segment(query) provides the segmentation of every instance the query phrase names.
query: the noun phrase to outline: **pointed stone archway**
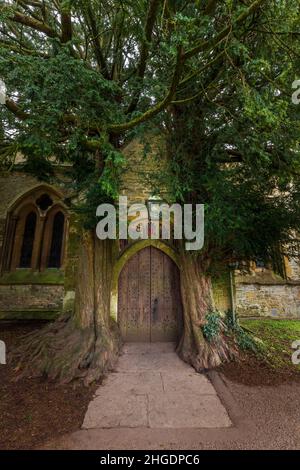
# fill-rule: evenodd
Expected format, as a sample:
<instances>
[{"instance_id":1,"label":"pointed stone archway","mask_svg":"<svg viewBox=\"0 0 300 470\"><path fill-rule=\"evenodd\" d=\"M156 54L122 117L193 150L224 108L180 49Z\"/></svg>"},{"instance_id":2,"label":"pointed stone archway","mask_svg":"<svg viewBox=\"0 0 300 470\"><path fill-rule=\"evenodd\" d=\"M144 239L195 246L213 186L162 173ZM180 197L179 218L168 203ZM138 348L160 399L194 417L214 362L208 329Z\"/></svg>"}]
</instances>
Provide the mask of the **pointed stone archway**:
<instances>
[{"instance_id":1,"label":"pointed stone archway","mask_svg":"<svg viewBox=\"0 0 300 470\"><path fill-rule=\"evenodd\" d=\"M174 249L163 242L156 240L143 240L128 247L123 253L115 265L111 304L112 308L112 315L118 323L124 341L145 342L178 341L182 328L182 306L180 292L180 275L176 253Z\"/></svg>"}]
</instances>

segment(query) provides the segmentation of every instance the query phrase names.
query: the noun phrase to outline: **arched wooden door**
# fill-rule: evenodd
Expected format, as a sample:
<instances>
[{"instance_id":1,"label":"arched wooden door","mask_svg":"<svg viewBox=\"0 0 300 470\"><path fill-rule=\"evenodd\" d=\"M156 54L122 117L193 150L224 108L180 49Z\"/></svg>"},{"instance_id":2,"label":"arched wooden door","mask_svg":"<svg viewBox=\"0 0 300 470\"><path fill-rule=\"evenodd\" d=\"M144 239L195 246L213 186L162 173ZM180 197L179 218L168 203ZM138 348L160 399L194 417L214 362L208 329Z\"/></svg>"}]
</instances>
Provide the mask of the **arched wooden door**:
<instances>
[{"instance_id":1,"label":"arched wooden door","mask_svg":"<svg viewBox=\"0 0 300 470\"><path fill-rule=\"evenodd\" d=\"M180 281L178 268L171 258L161 251L153 247L147 247L138 252L127 262L122 271L119 278L118 309L118 320L122 336L125 341L142 342L178 341L182 326L182 306L180 292Z\"/></svg>"}]
</instances>

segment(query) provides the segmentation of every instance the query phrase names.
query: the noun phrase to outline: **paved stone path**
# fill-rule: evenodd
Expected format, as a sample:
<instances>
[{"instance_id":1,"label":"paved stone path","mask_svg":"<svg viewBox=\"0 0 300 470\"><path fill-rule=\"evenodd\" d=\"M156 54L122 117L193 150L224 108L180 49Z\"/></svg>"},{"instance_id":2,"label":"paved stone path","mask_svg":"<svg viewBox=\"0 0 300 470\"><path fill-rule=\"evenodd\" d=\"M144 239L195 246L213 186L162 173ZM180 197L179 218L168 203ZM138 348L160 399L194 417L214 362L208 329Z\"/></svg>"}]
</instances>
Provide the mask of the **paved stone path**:
<instances>
[{"instance_id":1,"label":"paved stone path","mask_svg":"<svg viewBox=\"0 0 300 470\"><path fill-rule=\"evenodd\" d=\"M97 391L95 397L89 405L83 424L83 429L128 428L223 428L230 427L232 423L213 386L204 375L196 373L193 368L181 361L174 351L174 345L170 343L127 343L123 349L123 353L118 362L117 370L113 373L109 374Z\"/></svg>"}]
</instances>

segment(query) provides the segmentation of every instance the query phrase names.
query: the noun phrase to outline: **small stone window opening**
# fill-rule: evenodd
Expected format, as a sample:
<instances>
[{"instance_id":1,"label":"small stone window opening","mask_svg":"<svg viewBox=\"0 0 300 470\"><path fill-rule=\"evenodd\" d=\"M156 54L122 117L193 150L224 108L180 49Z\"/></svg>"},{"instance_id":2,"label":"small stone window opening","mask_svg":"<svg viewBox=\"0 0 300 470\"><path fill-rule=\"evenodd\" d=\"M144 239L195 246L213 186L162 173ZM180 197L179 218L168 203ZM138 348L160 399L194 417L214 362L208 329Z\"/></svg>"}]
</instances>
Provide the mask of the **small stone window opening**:
<instances>
[{"instance_id":1,"label":"small stone window opening","mask_svg":"<svg viewBox=\"0 0 300 470\"><path fill-rule=\"evenodd\" d=\"M263 259L259 258L258 258L255 260L256 268L261 269L265 269L267 267L265 261Z\"/></svg>"},{"instance_id":2,"label":"small stone window opening","mask_svg":"<svg viewBox=\"0 0 300 470\"><path fill-rule=\"evenodd\" d=\"M53 201L49 195L47 194L43 194L43 195L39 197L36 201L37 206L43 211L47 210L48 208L52 206L53 202Z\"/></svg>"}]
</instances>

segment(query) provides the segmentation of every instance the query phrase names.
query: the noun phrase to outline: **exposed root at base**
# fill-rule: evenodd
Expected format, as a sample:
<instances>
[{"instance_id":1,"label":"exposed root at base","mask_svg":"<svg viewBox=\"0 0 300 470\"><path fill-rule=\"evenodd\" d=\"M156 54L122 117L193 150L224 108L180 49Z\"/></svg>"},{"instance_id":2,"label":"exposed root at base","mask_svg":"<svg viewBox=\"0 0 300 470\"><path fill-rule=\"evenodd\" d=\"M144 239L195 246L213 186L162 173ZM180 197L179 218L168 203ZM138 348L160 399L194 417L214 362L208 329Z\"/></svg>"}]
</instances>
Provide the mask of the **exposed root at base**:
<instances>
[{"instance_id":1,"label":"exposed root at base","mask_svg":"<svg viewBox=\"0 0 300 470\"><path fill-rule=\"evenodd\" d=\"M102 327L95 337L95 328L78 329L71 316L65 316L37 331L24 336L22 344L12 355L11 360L17 372L17 379L24 377L46 377L64 384L80 378L87 385L100 379L104 373L114 368L120 349L120 340L115 327Z\"/></svg>"}]
</instances>

